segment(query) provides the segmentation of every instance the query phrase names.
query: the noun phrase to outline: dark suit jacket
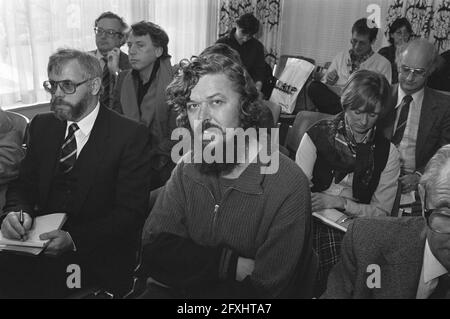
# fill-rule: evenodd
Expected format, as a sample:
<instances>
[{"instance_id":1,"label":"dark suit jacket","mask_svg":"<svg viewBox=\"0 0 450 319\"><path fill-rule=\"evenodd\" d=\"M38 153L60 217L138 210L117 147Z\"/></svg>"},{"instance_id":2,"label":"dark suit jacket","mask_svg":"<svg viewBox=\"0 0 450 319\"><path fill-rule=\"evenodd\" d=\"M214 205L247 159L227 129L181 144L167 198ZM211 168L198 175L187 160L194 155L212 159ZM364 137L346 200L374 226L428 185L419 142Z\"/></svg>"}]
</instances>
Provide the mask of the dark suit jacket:
<instances>
[{"instance_id":1,"label":"dark suit jacket","mask_svg":"<svg viewBox=\"0 0 450 319\"><path fill-rule=\"evenodd\" d=\"M147 212L150 176L150 167L148 154L150 153L147 129L143 126L120 115L104 107L100 107L99 113L88 141L81 152L75 164L78 168L79 175L73 196L75 204L68 209L68 219L63 229L69 232L76 246L76 256L84 266L88 268L101 283L112 283L114 290L117 286L126 285L135 264L136 247ZM56 171L59 153L65 136L66 122L59 121L52 113L36 115L31 123L29 144L26 156L22 163L18 180L11 185L7 193L7 200L5 211L16 211L22 209L33 216L51 213L48 209L49 194Z\"/></svg>"},{"instance_id":2,"label":"dark suit jacket","mask_svg":"<svg viewBox=\"0 0 450 319\"><path fill-rule=\"evenodd\" d=\"M356 218L347 231L343 241L341 260L335 266L329 276L327 289L321 298L335 298L339 299L350 298L372 298L389 299L393 298L408 299L415 299L421 273L425 243L425 223L422 217L407 217L398 219L384 217L382 218ZM367 282L373 271L368 272L368 265L380 265L380 288L369 288Z\"/></svg>"},{"instance_id":3,"label":"dark suit jacket","mask_svg":"<svg viewBox=\"0 0 450 319\"><path fill-rule=\"evenodd\" d=\"M422 105L416 145L416 170L422 173L427 163L440 147L450 143L450 97L429 88L425 88L423 103ZM394 85L388 107L389 111L387 115L380 123L381 126L387 138L391 139L393 134L393 128L395 123L396 113L395 107L397 103L398 95L398 85Z\"/></svg>"}]
</instances>

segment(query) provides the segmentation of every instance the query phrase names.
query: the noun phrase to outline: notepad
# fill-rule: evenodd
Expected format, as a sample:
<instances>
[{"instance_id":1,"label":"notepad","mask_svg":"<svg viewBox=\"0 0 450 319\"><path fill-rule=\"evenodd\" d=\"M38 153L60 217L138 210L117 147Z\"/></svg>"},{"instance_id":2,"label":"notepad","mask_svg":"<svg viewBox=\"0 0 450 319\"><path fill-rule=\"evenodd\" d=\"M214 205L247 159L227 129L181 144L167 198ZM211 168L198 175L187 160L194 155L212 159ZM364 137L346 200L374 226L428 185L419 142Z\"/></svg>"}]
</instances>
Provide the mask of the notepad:
<instances>
[{"instance_id":1,"label":"notepad","mask_svg":"<svg viewBox=\"0 0 450 319\"><path fill-rule=\"evenodd\" d=\"M6 239L0 230L0 250L23 252L24 253L39 254L47 244L48 240L40 240L39 237L42 234L57 230L61 228L67 218L65 213L55 213L57 214L52 214L35 217L32 228L27 235L28 237L26 241L22 241Z\"/></svg>"},{"instance_id":2,"label":"notepad","mask_svg":"<svg viewBox=\"0 0 450 319\"><path fill-rule=\"evenodd\" d=\"M348 227L352 221L353 218L335 209L325 209L320 211L311 213L313 216L319 219L326 224L344 232L346 232Z\"/></svg>"}]
</instances>

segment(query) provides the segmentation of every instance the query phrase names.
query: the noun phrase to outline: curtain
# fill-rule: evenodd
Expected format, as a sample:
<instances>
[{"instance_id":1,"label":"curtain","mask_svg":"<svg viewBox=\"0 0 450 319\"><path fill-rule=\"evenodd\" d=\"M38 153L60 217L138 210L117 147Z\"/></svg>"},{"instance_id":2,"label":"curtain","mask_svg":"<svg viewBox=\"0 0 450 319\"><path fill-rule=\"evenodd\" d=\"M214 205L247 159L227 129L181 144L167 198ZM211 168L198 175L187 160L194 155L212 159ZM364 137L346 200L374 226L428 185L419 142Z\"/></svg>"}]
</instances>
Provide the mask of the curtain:
<instances>
[{"instance_id":1,"label":"curtain","mask_svg":"<svg viewBox=\"0 0 450 319\"><path fill-rule=\"evenodd\" d=\"M387 23L387 30L396 18L405 16L410 21L415 36L425 38L435 44L439 52L445 51L450 49L450 0L391 0L386 21Z\"/></svg>"},{"instance_id":2,"label":"curtain","mask_svg":"<svg viewBox=\"0 0 450 319\"><path fill-rule=\"evenodd\" d=\"M128 24L143 20L149 20L158 24L168 33L170 39L169 46L169 53L173 56L172 63L176 63L182 58L197 54L202 51L216 34L216 28L207 27L211 20L211 15L216 16L217 8L215 1L203 0L134 0L130 1L116 0L0 0L0 107L7 108L14 105L21 105L49 101L49 95L42 89L42 84L47 78L46 68L49 56L59 47L70 47L82 50L95 50L94 20L104 11L112 11L123 17ZM126 52L125 46L121 48Z\"/></svg>"},{"instance_id":3,"label":"curtain","mask_svg":"<svg viewBox=\"0 0 450 319\"><path fill-rule=\"evenodd\" d=\"M221 37L229 33L234 26L235 28L235 22L243 13L253 13L258 20L260 21L261 27L260 33L257 35L266 48L266 61L273 66L276 62L280 54L281 40L280 34L281 30L281 20L283 0L243 0L239 1L235 0L220 0L219 17L219 24L218 37Z\"/></svg>"}]
</instances>

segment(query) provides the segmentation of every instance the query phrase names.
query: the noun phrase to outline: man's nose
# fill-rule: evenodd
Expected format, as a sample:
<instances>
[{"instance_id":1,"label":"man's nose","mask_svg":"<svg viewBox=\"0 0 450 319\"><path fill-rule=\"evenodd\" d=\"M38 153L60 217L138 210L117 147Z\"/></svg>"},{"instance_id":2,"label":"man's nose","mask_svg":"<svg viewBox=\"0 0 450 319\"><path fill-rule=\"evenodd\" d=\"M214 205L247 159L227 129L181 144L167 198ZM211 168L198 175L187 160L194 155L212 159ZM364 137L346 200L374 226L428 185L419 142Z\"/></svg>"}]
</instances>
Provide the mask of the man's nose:
<instances>
[{"instance_id":1,"label":"man's nose","mask_svg":"<svg viewBox=\"0 0 450 319\"><path fill-rule=\"evenodd\" d=\"M410 81L412 81L414 78L415 77L414 72L410 72L412 71L408 72L407 80Z\"/></svg>"},{"instance_id":2,"label":"man's nose","mask_svg":"<svg viewBox=\"0 0 450 319\"><path fill-rule=\"evenodd\" d=\"M361 113L361 124L365 126L366 124L367 126L368 120L368 115L367 113L363 113L362 115Z\"/></svg>"},{"instance_id":3,"label":"man's nose","mask_svg":"<svg viewBox=\"0 0 450 319\"><path fill-rule=\"evenodd\" d=\"M65 94L63 90L61 88L59 84L58 86L57 84L56 89L53 95L57 97L61 97L66 95Z\"/></svg>"},{"instance_id":4,"label":"man's nose","mask_svg":"<svg viewBox=\"0 0 450 319\"><path fill-rule=\"evenodd\" d=\"M204 120L212 119L211 118L211 116L209 107L207 103L202 103L200 106L199 116L198 119L203 121Z\"/></svg>"}]
</instances>

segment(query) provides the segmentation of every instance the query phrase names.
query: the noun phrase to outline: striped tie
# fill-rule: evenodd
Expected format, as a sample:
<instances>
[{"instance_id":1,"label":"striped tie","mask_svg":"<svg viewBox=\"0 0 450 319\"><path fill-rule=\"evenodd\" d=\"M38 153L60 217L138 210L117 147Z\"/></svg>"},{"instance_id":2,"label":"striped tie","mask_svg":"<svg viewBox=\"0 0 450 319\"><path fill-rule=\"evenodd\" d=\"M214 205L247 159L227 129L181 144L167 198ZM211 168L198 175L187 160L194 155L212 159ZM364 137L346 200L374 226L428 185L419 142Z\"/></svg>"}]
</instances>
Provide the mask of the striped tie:
<instances>
[{"instance_id":1,"label":"striped tie","mask_svg":"<svg viewBox=\"0 0 450 319\"><path fill-rule=\"evenodd\" d=\"M398 107L401 108L396 130L391 140L391 141L394 145L398 147L403 137L407 122L409 113L410 105L413 99L410 95L406 95L402 100L401 105Z\"/></svg>"},{"instance_id":2,"label":"striped tie","mask_svg":"<svg viewBox=\"0 0 450 319\"><path fill-rule=\"evenodd\" d=\"M103 93L101 97L101 104L107 107L110 107L110 97L112 85L111 84L111 74L108 67L108 62L106 56L101 59L103 60L105 64L103 70L102 80L102 84L104 89Z\"/></svg>"},{"instance_id":3,"label":"striped tie","mask_svg":"<svg viewBox=\"0 0 450 319\"><path fill-rule=\"evenodd\" d=\"M77 158L77 146L76 139L74 133L79 129L78 124L74 123L69 126L69 131L67 136L62 146L61 151L60 164L60 168L63 173L67 173L72 170Z\"/></svg>"}]
</instances>

